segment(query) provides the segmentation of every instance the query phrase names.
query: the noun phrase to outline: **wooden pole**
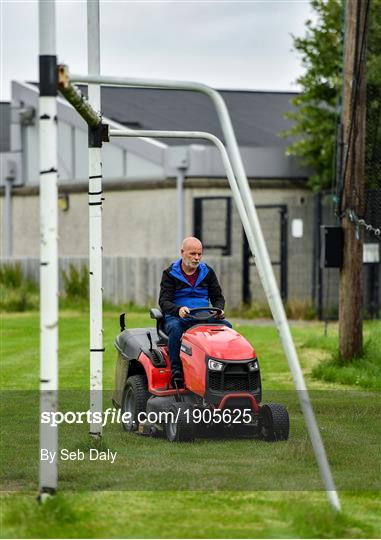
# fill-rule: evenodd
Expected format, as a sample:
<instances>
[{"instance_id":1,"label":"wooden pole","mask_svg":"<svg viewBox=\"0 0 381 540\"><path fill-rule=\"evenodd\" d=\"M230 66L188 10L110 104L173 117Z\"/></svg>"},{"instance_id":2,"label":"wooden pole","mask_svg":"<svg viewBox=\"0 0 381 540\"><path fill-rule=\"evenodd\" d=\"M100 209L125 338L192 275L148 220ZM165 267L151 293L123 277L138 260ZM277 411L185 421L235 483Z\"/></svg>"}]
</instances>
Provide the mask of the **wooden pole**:
<instances>
[{"instance_id":1,"label":"wooden pole","mask_svg":"<svg viewBox=\"0 0 381 540\"><path fill-rule=\"evenodd\" d=\"M349 360L362 354L363 346L362 323L363 311L363 285L362 281L363 251L363 229L358 226L357 219L364 215L364 163L365 141L366 92L365 52L366 44L365 26L367 3L362 0L346 0L346 18L343 81L343 135L344 139L343 166L343 188L341 205L343 238L343 264L340 274L339 309L339 337L340 355L343 360Z\"/></svg>"}]
</instances>

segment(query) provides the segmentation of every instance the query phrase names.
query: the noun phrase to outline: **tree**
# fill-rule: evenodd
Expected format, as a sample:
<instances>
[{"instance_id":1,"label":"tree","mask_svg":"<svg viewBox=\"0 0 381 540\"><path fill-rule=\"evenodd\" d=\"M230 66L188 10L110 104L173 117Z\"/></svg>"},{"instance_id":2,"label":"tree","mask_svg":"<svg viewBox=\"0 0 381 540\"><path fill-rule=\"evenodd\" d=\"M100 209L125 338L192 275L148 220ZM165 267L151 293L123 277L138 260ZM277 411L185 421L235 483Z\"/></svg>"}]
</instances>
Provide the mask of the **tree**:
<instances>
[{"instance_id":1,"label":"tree","mask_svg":"<svg viewBox=\"0 0 381 540\"><path fill-rule=\"evenodd\" d=\"M371 188L381 188L381 182L380 180L381 176L381 0L371 0L369 18L369 23L367 57L367 125L366 129L367 133L365 166L366 183L366 187Z\"/></svg>"},{"instance_id":2,"label":"tree","mask_svg":"<svg viewBox=\"0 0 381 540\"><path fill-rule=\"evenodd\" d=\"M288 154L301 157L304 164L311 167L314 172L309 180L309 184L316 192L331 187L335 175L336 137L339 118L339 107L342 90L342 76L344 9L345 0L311 0L311 5L316 15L316 23L311 20L306 21L307 35L302 38L293 36L295 50L300 53L305 72L296 82L301 86L301 93L291 101L296 110L285 115L295 123L283 136L297 139L287 149ZM381 173L381 153L377 151L381 143L381 0L370 0L370 4L367 57L367 112L366 183L366 187L381 187L375 184L374 177L375 168Z\"/></svg>"},{"instance_id":3,"label":"tree","mask_svg":"<svg viewBox=\"0 0 381 540\"><path fill-rule=\"evenodd\" d=\"M318 191L331 186L335 164L335 139L337 126L339 118L338 106L342 85L342 6L340 0L312 0L311 5L317 16L317 23L310 20L306 21L307 33L303 39L293 36L295 49L300 53L305 72L297 81L301 88L301 93L291 101L297 109L287 114L287 118L294 121L293 126L283 134L297 139L288 147L288 154L300 156L304 164L311 167L314 172L309 180L309 184L314 190Z\"/></svg>"}]
</instances>

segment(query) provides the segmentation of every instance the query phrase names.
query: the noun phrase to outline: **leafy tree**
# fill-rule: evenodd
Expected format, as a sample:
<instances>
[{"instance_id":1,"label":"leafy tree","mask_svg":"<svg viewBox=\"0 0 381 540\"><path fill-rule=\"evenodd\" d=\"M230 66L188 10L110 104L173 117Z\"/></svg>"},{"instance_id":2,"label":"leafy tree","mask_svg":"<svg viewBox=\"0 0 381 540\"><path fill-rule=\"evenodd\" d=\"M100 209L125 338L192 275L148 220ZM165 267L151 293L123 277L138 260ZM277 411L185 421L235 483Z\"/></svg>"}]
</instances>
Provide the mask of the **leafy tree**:
<instances>
[{"instance_id":1,"label":"leafy tree","mask_svg":"<svg viewBox=\"0 0 381 540\"><path fill-rule=\"evenodd\" d=\"M309 19L306 23L307 31L305 37L301 38L293 36L295 49L301 54L302 63L306 71L297 81L301 87L301 93L291 101L297 110L287 113L288 118L294 121L293 125L284 135L297 139L288 147L288 154L300 156L304 164L311 167L315 173L309 179L310 186L317 191L330 187L334 178L336 137L339 114L339 101L342 89L342 72L344 13L344 7L341 0L311 0L311 5L316 15L316 23ZM375 148L379 148L381 134L381 0L370 0L367 66L367 145L366 166L367 176L374 167L374 159L380 161L380 152L375 153ZM373 185L369 180L368 186Z\"/></svg>"},{"instance_id":2,"label":"leafy tree","mask_svg":"<svg viewBox=\"0 0 381 540\"><path fill-rule=\"evenodd\" d=\"M316 190L321 190L331 185L334 164L336 128L339 116L338 106L342 83L342 36L341 32L343 12L340 0L312 0L311 5L316 14L318 20L314 23L311 19L306 22L307 32L305 38L300 38L293 36L295 49L301 54L302 63L306 71L297 81L301 87L301 93L291 101L297 109L287 114L288 118L294 121L294 125L283 135L296 137L296 141L292 143L288 149L288 154L300 156L304 164L311 167L315 173L309 179L310 186Z\"/></svg>"},{"instance_id":3,"label":"leafy tree","mask_svg":"<svg viewBox=\"0 0 381 540\"><path fill-rule=\"evenodd\" d=\"M367 49L367 100L366 153L365 164L366 186L372 188L381 188L381 81L381 0L371 0L369 18L369 25Z\"/></svg>"}]
</instances>

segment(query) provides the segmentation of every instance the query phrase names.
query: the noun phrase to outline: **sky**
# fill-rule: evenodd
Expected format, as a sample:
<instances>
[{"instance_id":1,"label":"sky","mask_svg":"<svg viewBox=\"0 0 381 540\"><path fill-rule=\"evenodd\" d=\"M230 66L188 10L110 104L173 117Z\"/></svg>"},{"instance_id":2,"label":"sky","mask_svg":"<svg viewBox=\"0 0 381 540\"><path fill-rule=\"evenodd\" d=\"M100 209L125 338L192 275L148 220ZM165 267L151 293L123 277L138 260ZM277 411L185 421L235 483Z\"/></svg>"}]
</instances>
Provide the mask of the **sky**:
<instances>
[{"instance_id":1,"label":"sky","mask_svg":"<svg viewBox=\"0 0 381 540\"><path fill-rule=\"evenodd\" d=\"M269 90L298 91L296 80L303 72L299 55L293 48L292 35L301 36L305 35L305 21L313 16L308 0L210 0L135 1L119 0L100 0L101 35L101 74L130 77L175 79L202 82L218 89ZM10 101L10 80L38 80L38 4L36 0L0 0L1 32L1 101ZM57 34L57 51L59 62L68 64L71 72L85 74L87 70L86 0L56 0Z\"/></svg>"}]
</instances>

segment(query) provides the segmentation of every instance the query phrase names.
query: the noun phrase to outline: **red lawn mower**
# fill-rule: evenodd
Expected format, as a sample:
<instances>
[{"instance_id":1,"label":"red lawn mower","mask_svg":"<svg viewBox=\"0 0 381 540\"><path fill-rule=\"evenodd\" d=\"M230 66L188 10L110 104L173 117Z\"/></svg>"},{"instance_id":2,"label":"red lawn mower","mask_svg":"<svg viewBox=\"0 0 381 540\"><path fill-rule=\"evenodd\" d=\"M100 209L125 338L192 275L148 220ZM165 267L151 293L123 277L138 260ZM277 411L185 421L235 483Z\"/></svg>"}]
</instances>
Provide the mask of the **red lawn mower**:
<instances>
[{"instance_id":1,"label":"red lawn mower","mask_svg":"<svg viewBox=\"0 0 381 540\"><path fill-rule=\"evenodd\" d=\"M189 310L195 324L183 334L180 354L184 375L183 385L171 384L171 371L167 345L168 337L164 331L164 318L160 309L154 308L150 310L150 317L156 320L156 328L125 329L125 313L120 316L121 332L114 343L118 352L113 402L116 407L121 408L122 425L126 431L152 435L164 434L170 442L191 442L198 435L223 431L257 437L269 441L287 440L289 433L289 418L287 410L283 405L272 403L261 405L261 379L258 359L252 345L236 331L224 325L209 321L222 311L217 308L197 308Z\"/></svg>"}]
</instances>

